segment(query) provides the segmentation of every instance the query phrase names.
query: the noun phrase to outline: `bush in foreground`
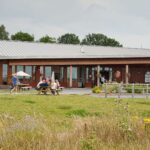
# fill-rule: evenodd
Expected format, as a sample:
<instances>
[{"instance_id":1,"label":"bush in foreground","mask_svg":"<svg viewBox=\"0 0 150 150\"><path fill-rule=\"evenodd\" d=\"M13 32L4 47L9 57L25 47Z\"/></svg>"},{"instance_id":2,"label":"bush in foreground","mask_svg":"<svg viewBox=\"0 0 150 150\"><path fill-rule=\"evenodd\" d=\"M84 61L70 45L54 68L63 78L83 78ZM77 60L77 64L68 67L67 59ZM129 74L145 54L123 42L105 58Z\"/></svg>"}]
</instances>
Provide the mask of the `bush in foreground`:
<instances>
[{"instance_id":1,"label":"bush in foreground","mask_svg":"<svg viewBox=\"0 0 150 150\"><path fill-rule=\"evenodd\" d=\"M98 86L96 86L92 88L92 92L97 94L101 92L102 90L102 88Z\"/></svg>"}]
</instances>

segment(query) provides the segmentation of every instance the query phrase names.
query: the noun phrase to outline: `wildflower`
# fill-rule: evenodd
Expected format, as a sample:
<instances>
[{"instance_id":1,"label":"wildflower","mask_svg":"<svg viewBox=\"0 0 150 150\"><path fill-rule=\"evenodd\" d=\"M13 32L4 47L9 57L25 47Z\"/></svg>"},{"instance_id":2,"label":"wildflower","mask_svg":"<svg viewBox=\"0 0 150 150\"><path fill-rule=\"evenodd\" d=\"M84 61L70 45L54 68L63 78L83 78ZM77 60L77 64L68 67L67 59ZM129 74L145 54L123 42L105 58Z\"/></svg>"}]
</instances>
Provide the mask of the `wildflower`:
<instances>
[{"instance_id":1,"label":"wildflower","mask_svg":"<svg viewBox=\"0 0 150 150\"><path fill-rule=\"evenodd\" d=\"M144 121L144 123L150 123L150 118L145 118Z\"/></svg>"},{"instance_id":2,"label":"wildflower","mask_svg":"<svg viewBox=\"0 0 150 150\"><path fill-rule=\"evenodd\" d=\"M145 131L150 132L150 118L146 118L144 119L145 127Z\"/></svg>"}]
</instances>

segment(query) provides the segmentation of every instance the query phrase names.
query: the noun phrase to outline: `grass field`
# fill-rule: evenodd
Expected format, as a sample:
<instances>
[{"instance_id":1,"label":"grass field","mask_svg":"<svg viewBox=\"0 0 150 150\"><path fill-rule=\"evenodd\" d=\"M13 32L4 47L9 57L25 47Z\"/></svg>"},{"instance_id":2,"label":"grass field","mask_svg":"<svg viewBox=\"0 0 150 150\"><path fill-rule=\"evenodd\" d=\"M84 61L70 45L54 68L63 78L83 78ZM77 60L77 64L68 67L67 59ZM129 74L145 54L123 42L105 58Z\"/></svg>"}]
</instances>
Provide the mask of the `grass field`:
<instances>
[{"instance_id":1,"label":"grass field","mask_svg":"<svg viewBox=\"0 0 150 150\"><path fill-rule=\"evenodd\" d=\"M21 149L25 150L29 149L36 150L40 149L53 150L74 150L119 149L149 149L150 145L150 128L149 123L144 123L143 118L150 118L150 99L102 99L89 96L69 95L52 96L36 95L0 95L0 149Z\"/></svg>"}]
</instances>

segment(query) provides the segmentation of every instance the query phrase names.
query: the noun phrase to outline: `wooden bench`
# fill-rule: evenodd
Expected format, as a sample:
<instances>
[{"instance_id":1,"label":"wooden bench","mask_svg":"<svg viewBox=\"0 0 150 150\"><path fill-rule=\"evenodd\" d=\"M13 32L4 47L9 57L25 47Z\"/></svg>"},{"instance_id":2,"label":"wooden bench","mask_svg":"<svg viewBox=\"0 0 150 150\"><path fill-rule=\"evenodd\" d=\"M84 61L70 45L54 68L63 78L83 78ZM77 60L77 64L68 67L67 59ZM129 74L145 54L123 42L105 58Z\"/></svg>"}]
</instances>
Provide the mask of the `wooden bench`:
<instances>
[{"instance_id":1,"label":"wooden bench","mask_svg":"<svg viewBox=\"0 0 150 150\"><path fill-rule=\"evenodd\" d=\"M38 94L44 93L42 94L47 94L47 92L51 92L50 87L51 86L41 86L38 91Z\"/></svg>"},{"instance_id":2,"label":"wooden bench","mask_svg":"<svg viewBox=\"0 0 150 150\"><path fill-rule=\"evenodd\" d=\"M29 86L25 86L27 87L21 87L21 88L23 91L28 90L29 90L33 87Z\"/></svg>"}]
</instances>

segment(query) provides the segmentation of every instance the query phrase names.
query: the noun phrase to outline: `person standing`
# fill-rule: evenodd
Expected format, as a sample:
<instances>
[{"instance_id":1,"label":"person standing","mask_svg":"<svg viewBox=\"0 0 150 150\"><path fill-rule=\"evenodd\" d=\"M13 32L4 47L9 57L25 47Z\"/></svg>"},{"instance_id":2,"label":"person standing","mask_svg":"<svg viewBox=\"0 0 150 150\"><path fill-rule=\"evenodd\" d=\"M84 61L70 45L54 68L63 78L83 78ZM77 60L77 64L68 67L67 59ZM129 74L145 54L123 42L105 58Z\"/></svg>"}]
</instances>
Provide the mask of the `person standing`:
<instances>
[{"instance_id":1,"label":"person standing","mask_svg":"<svg viewBox=\"0 0 150 150\"><path fill-rule=\"evenodd\" d=\"M17 85L18 81L17 76L15 73L12 77L12 83L13 89L12 87L11 94L13 91L17 92L17 87L18 89Z\"/></svg>"},{"instance_id":2,"label":"person standing","mask_svg":"<svg viewBox=\"0 0 150 150\"><path fill-rule=\"evenodd\" d=\"M102 85L103 84L105 83L105 77L103 76L102 75L100 80Z\"/></svg>"}]
</instances>

